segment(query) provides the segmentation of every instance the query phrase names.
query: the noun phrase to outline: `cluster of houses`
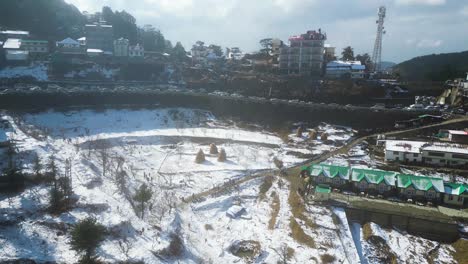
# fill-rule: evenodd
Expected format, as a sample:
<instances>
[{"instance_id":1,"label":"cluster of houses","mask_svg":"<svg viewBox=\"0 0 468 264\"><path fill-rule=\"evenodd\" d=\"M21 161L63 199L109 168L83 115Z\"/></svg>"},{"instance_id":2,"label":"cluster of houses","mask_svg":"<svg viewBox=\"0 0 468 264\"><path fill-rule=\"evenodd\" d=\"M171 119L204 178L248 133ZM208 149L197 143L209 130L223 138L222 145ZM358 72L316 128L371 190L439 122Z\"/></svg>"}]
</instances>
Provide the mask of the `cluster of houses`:
<instances>
[{"instance_id":1,"label":"cluster of houses","mask_svg":"<svg viewBox=\"0 0 468 264\"><path fill-rule=\"evenodd\" d=\"M103 56L113 56L119 58L130 58L134 59L143 58L145 54L143 46L139 44L134 45L130 45L129 40L122 38L115 40L112 25L108 25L105 21L101 21L85 25L85 36L78 39L68 38L52 43L47 40L41 40L33 38L28 31L22 31L12 30L0 31L0 46L4 52L6 61L13 64L18 63L22 63L37 60L46 60L51 52L68 57L77 58Z\"/></svg>"},{"instance_id":2,"label":"cluster of houses","mask_svg":"<svg viewBox=\"0 0 468 264\"><path fill-rule=\"evenodd\" d=\"M383 140L378 142L378 144L385 144L385 161L389 162L406 163L426 164L433 165L451 167L464 167L468 166L468 146L463 144L447 142L432 142L420 141L398 140ZM468 133L464 131L454 131L450 130L448 138L454 142L461 142L468 138Z\"/></svg>"},{"instance_id":3,"label":"cluster of houses","mask_svg":"<svg viewBox=\"0 0 468 264\"><path fill-rule=\"evenodd\" d=\"M353 168L344 166L321 164L313 164L301 167L301 177L309 177L311 183L316 185L316 194L322 201L330 198L331 188L335 188L345 190L351 190L360 193L366 193L385 197L400 196L400 198L415 201L427 201L436 204L442 203L448 205L457 206L465 208L468 207L468 185L464 184L444 182L442 178L404 174L388 171L364 168Z\"/></svg>"}]
</instances>

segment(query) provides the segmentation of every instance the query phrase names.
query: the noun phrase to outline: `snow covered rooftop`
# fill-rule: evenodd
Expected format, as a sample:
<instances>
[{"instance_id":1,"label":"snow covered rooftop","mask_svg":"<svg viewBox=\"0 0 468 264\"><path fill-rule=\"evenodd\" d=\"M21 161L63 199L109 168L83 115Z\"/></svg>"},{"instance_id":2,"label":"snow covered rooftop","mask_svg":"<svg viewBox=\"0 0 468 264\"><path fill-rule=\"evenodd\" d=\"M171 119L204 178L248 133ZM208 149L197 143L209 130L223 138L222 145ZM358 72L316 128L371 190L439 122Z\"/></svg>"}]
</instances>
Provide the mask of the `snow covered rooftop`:
<instances>
[{"instance_id":1,"label":"snow covered rooftop","mask_svg":"<svg viewBox=\"0 0 468 264\"><path fill-rule=\"evenodd\" d=\"M450 134L459 135L463 135L468 136L468 131L460 130L449 130L448 133Z\"/></svg>"},{"instance_id":2,"label":"snow covered rooftop","mask_svg":"<svg viewBox=\"0 0 468 264\"><path fill-rule=\"evenodd\" d=\"M3 47L5 49L19 49L21 45L21 39L10 38L6 40Z\"/></svg>"},{"instance_id":3,"label":"snow covered rooftop","mask_svg":"<svg viewBox=\"0 0 468 264\"><path fill-rule=\"evenodd\" d=\"M427 142L418 141L414 141L394 140L386 140L386 150L389 151L393 151L409 153L420 153L421 147L423 147Z\"/></svg>"},{"instance_id":4,"label":"snow covered rooftop","mask_svg":"<svg viewBox=\"0 0 468 264\"><path fill-rule=\"evenodd\" d=\"M100 49L87 49L87 52L90 53L102 53L104 52Z\"/></svg>"},{"instance_id":5,"label":"snow covered rooftop","mask_svg":"<svg viewBox=\"0 0 468 264\"><path fill-rule=\"evenodd\" d=\"M29 35L29 32L27 31L11 30L7 30L3 31L0 31L0 34L18 35Z\"/></svg>"},{"instance_id":6,"label":"snow covered rooftop","mask_svg":"<svg viewBox=\"0 0 468 264\"><path fill-rule=\"evenodd\" d=\"M77 41L71 38L67 38L61 41L57 42L57 44L68 45L79 45L81 44Z\"/></svg>"},{"instance_id":7,"label":"snow covered rooftop","mask_svg":"<svg viewBox=\"0 0 468 264\"><path fill-rule=\"evenodd\" d=\"M386 151L395 151L409 153L419 153L424 150L425 151L431 151L451 153L464 154L468 154L468 147L463 145L447 143L432 143L420 141L391 140L386 140Z\"/></svg>"},{"instance_id":8,"label":"snow covered rooftop","mask_svg":"<svg viewBox=\"0 0 468 264\"><path fill-rule=\"evenodd\" d=\"M449 153L464 154L468 154L468 147L463 145L452 144L444 143L435 143L423 147L422 150L429 151L444 152Z\"/></svg>"}]
</instances>

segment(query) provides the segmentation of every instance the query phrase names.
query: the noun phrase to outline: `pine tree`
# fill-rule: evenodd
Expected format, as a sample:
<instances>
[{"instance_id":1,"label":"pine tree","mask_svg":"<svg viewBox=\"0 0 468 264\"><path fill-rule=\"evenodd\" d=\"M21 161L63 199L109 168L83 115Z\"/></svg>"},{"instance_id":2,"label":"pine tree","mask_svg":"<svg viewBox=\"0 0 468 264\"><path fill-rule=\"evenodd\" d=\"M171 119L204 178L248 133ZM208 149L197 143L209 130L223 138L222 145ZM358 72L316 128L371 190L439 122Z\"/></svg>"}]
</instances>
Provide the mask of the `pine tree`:
<instances>
[{"instance_id":1,"label":"pine tree","mask_svg":"<svg viewBox=\"0 0 468 264\"><path fill-rule=\"evenodd\" d=\"M41 159L40 161L39 155L36 154L33 161L33 170L36 177L39 177L41 173L41 171L43 168L42 164L41 163Z\"/></svg>"},{"instance_id":2,"label":"pine tree","mask_svg":"<svg viewBox=\"0 0 468 264\"><path fill-rule=\"evenodd\" d=\"M141 214L141 218L144 218L145 204L147 202L151 199L152 195L152 191L148 188L146 184L142 184L138 190L137 191L134 197L133 197L135 201L139 202L141 207L140 206Z\"/></svg>"},{"instance_id":3,"label":"pine tree","mask_svg":"<svg viewBox=\"0 0 468 264\"><path fill-rule=\"evenodd\" d=\"M105 239L106 231L105 227L97 223L96 219L92 218L87 218L82 220L75 226L71 232L71 239L70 244L72 249L76 251L80 254L84 254L78 263L97 263L95 252L100 243Z\"/></svg>"}]
</instances>

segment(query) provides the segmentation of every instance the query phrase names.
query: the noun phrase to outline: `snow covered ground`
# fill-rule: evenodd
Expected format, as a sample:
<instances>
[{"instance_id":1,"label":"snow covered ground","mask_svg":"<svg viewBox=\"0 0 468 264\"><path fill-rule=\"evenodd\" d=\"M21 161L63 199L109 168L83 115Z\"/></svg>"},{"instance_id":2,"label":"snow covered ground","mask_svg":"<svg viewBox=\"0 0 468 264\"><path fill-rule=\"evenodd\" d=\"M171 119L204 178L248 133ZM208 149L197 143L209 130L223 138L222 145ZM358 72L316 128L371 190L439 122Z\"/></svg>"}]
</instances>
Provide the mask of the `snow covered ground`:
<instances>
[{"instance_id":1,"label":"snow covered ground","mask_svg":"<svg viewBox=\"0 0 468 264\"><path fill-rule=\"evenodd\" d=\"M43 63L38 63L36 64L32 64L29 66L8 67L1 69L0 70L0 78L9 78L28 77L32 77L39 81L47 81L48 79L48 66Z\"/></svg>"},{"instance_id":2,"label":"snow covered ground","mask_svg":"<svg viewBox=\"0 0 468 264\"><path fill-rule=\"evenodd\" d=\"M274 157L280 158L288 166L305 160L294 153L320 154L339 145L315 140L305 146L297 140L285 143L275 134L260 130L250 131L235 127L205 111L179 108L164 109L112 109L101 111L86 110L54 111L25 114L6 113L5 117L12 125L5 135L15 141L23 171L31 173L33 156L38 155L44 163L54 154L61 174L67 159L71 161L73 190L79 200L73 209L58 216L47 213L49 186L42 184L28 187L23 193L0 197L0 261L27 257L38 261L56 261L60 263L74 263L78 257L68 244L70 238L69 231L76 222L92 215L111 232L98 251L100 259L112 263L128 260L141 260L147 263L175 263L176 259L163 259L155 253L168 247L173 233L179 234L184 244L183 255L177 259L181 263L253 263L277 263L287 252L290 263L322 263L327 259L337 263L372 263L367 242L360 239L361 227L348 222L344 210L340 208L329 208L319 205L306 205L307 217L314 225L293 217L288 199L289 195L288 183L275 176L271 186L261 198L260 191L264 178L248 181L237 187L187 203L182 202L193 195L260 171L274 169ZM153 196L142 220L135 211L128 195L120 190L116 177L119 167L126 173L125 184L131 195L143 182L151 188ZM385 231L374 225L375 233L384 238L394 252L407 248L418 253L433 242L416 245L397 241L412 241L413 237L394 231ZM336 142L349 140L352 135L351 130L324 124L321 129L328 131L330 139ZM299 243L291 235L291 218L300 225L305 234L313 238L315 247ZM233 253L233 248L246 242L259 247L251 257ZM208 153L210 142L227 151L227 162L218 162L216 155ZM449 245L439 248L439 263L450 263ZM194 162L196 153L200 148L206 155L206 161L200 164ZM107 171L103 173L102 154L107 154ZM400 256L402 261L411 260L408 256ZM277 170L271 170L267 175L275 175ZM417 262L428 263L421 257Z\"/></svg>"}]
</instances>

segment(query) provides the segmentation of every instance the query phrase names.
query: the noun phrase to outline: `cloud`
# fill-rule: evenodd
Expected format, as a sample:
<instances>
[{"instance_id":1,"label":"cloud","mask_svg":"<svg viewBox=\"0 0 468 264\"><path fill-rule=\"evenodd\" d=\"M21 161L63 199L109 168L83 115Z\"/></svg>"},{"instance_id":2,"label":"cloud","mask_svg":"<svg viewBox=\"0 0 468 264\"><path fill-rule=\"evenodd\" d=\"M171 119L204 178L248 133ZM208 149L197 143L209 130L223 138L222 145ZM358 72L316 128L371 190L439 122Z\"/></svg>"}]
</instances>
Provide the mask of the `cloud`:
<instances>
[{"instance_id":1,"label":"cloud","mask_svg":"<svg viewBox=\"0 0 468 264\"><path fill-rule=\"evenodd\" d=\"M398 5L433 5L431 6L440 5L444 5L446 2L446 0L397 0L394 2Z\"/></svg>"},{"instance_id":2,"label":"cloud","mask_svg":"<svg viewBox=\"0 0 468 264\"><path fill-rule=\"evenodd\" d=\"M464 16L468 16L468 5L466 6L464 6L460 11L460 13Z\"/></svg>"},{"instance_id":3,"label":"cloud","mask_svg":"<svg viewBox=\"0 0 468 264\"><path fill-rule=\"evenodd\" d=\"M383 59L397 62L429 53L462 51L467 49L468 35L459 33L459 29L468 28L468 6L466 1L452 0L326 0L203 0L64 0L75 5L82 11L99 11L105 4L115 10L125 10L136 17L138 25L151 24L162 31L166 38L174 43L179 41L188 49L198 40L227 47L237 46L248 53L260 49L259 40L263 38L274 37L287 42L288 36L300 34L310 29L321 29L327 33L328 38L327 43L335 46L338 54L345 46L352 46L357 54L372 53L376 32L377 9L381 5L387 6L387 15L385 19L385 28L387 32L383 40Z\"/></svg>"},{"instance_id":4,"label":"cloud","mask_svg":"<svg viewBox=\"0 0 468 264\"><path fill-rule=\"evenodd\" d=\"M443 42L442 40L425 39L421 39L423 40L418 41L416 45L417 47L422 48L435 48L441 46Z\"/></svg>"}]
</instances>

